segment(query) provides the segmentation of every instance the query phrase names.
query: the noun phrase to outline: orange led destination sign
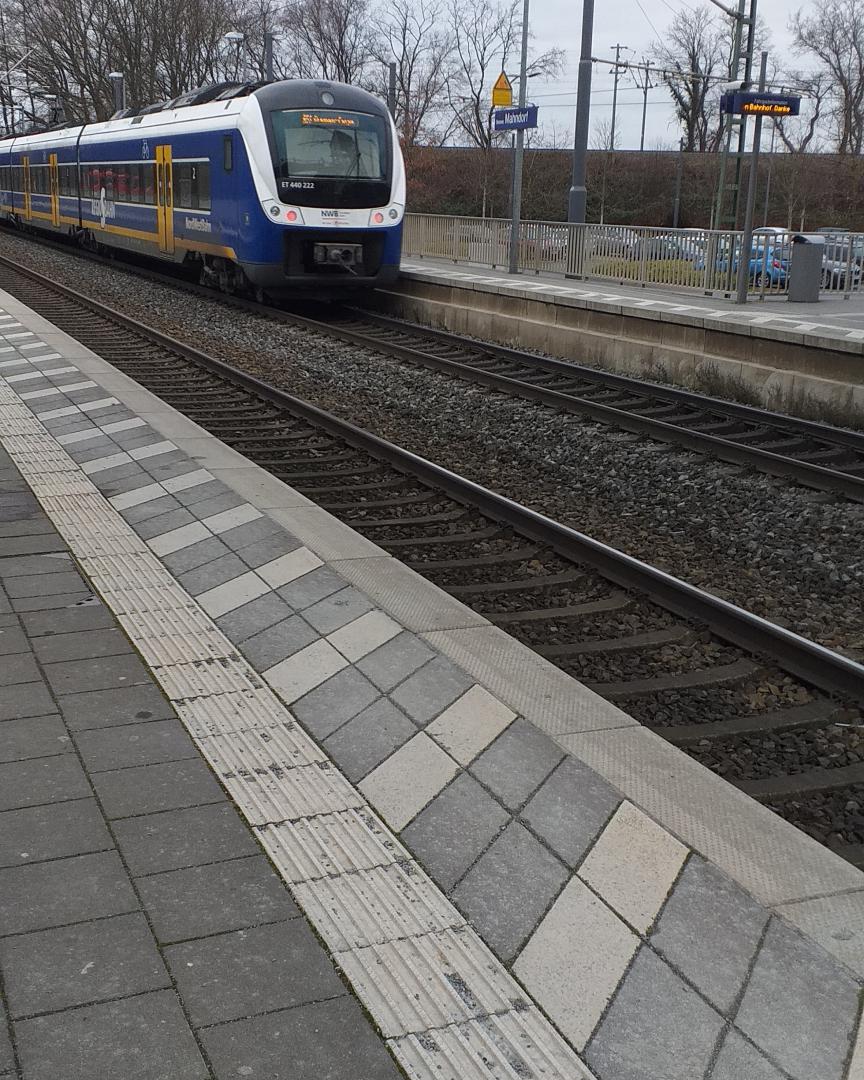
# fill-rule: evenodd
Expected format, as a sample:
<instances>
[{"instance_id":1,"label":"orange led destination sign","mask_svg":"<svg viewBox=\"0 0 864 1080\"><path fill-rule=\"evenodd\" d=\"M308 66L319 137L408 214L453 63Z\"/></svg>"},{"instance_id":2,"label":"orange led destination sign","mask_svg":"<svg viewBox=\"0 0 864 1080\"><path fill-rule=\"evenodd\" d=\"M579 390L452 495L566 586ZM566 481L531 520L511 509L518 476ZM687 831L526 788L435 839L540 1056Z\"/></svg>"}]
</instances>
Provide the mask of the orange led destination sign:
<instances>
[{"instance_id":1,"label":"orange led destination sign","mask_svg":"<svg viewBox=\"0 0 864 1080\"><path fill-rule=\"evenodd\" d=\"M314 113L301 113L301 125L313 125L343 128L349 127L353 128L358 126L358 122L357 118L348 117L337 114L325 115Z\"/></svg>"},{"instance_id":2,"label":"orange led destination sign","mask_svg":"<svg viewBox=\"0 0 864 1080\"><path fill-rule=\"evenodd\" d=\"M796 96L761 92L747 92L740 91L724 94L721 98L721 112L742 115L796 116L800 113L800 97Z\"/></svg>"}]
</instances>

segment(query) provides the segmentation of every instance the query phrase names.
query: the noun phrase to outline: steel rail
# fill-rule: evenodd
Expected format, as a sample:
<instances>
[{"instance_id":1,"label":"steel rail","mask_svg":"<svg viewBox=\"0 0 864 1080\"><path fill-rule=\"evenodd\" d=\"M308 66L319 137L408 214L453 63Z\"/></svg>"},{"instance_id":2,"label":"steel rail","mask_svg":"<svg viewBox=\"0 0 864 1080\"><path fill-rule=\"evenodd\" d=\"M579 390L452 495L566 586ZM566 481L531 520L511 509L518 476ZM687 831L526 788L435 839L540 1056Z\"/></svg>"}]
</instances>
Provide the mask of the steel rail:
<instances>
[{"instance_id":1,"label":"steel rail","mask_svg":"<svg viewBox=\"0 0 864 1080\"><path fill-rule=\"evenodd\" d=\"M348 443L497 520L512 526L520 533L548 545L572 561L591 565L615 583L646 594L674 613L707 625L717 636L753 652L772 657L782 668L823 689L864 703L864 668L861 664L594 539L335 416L226 363L87 296L0 255L0 264L114 323L269 402L307 420Z\"/></svg>"}]
</instances>

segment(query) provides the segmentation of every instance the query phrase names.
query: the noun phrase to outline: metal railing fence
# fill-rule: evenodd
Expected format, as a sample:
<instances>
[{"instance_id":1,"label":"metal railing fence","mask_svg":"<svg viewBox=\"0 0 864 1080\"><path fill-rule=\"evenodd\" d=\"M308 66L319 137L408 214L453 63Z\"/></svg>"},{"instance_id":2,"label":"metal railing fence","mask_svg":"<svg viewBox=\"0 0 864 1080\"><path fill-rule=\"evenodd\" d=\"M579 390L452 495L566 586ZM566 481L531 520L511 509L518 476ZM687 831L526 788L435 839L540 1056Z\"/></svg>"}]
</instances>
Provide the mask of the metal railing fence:
<instances>
[{"instance_id":1,"label":"metal railing fence","mask_svg":"<svg viewBox=\"0 0 864 1080\"><path fill-rule=\"evenodd\" d=\"M593 279L643 287L657 286L706 294L734 294L743 237L740 231L724 230L680 229L535 221L522 221L519 233L518 268L524 273L556 273L579 279ZM494 268L508 267L511 227L510 220L410 213L406 215L402 250L407 257L430 257ZM749 294L755 298L785 295L788 290L794 233L783 230L755 230L748 266ZM848 296L861 290L864 237L860 234L839 234L825 237L820 293Z\"/></svg>"}]
</instances>

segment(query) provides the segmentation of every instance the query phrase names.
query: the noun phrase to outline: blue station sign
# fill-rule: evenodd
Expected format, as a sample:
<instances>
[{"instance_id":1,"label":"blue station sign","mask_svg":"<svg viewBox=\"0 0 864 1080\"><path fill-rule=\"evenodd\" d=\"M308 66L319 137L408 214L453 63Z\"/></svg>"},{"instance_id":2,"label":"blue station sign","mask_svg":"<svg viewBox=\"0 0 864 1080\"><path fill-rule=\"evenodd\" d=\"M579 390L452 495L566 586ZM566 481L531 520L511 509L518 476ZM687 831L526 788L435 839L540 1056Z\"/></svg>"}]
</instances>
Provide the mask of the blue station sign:
<instances>
[{"instance_id":1,"label":"blue station sign","mask_svg":"<svg viewBox=\"0 0 864 1080\"><path fill-rule=\"evenodd\" d=\"M737 115L758 115L779 117L784 116L797 116L800 112L800 96L758 92L735 91L721 95L720 108L722 113L729 113Z\"/></svg>"},{"instance_id":2,"label":"blue station sign","mask_svg":"<svg viewBox=\"0 0 864 1080\"><path fill-rule=\"evenodd\" d=\"M523 107L515 106L495 109L493 115L493 125L495 131L509 131L531 129L538 127L538 105L527 105Z\"/></svg>"}]
</instances>

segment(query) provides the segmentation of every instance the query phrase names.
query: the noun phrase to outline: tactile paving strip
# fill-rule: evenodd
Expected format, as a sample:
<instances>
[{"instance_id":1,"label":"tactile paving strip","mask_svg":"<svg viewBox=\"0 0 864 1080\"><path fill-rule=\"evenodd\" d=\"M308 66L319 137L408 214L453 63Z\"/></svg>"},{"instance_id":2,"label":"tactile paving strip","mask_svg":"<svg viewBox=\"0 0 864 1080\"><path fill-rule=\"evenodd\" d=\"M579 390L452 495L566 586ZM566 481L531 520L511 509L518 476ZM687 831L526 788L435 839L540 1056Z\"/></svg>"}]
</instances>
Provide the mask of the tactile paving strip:
<instances>
[{"instance_id":1,"label":"tactile paving strip","mask_svg":"<svg viewBox=\"0 0 864 1080\"><path fill-rule=\"evenodd\" d=\"M411 1077L486 1080L493 1078L591 1080L590 1073L455 909L371 811L362 797L311 741L224 636L40 424L28 416L19 398L0 380L0 438L71 549L143 655L151 659L154 673L185 725L278 866L308 917L334 951L334 957Z\"/></svg>"}]
</instances>

